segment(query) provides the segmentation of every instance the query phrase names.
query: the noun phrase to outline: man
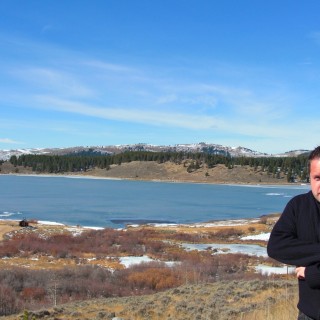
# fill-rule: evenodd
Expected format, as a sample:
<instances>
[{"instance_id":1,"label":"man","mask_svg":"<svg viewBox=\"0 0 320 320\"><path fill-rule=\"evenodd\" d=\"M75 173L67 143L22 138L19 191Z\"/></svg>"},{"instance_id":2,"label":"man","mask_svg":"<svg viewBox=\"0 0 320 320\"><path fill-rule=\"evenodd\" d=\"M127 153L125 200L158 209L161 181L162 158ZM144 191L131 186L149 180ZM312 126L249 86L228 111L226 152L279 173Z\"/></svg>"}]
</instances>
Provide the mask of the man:
<instances>
[{"instance_id":1,"label":"man","mask_svg":"<svg viewBox=\"0 0 320 320\"><path fill-rule=\"evenodd\" d=\"M281 216L275 225L271 233L267 248L269 256L283 263L296 266L296 273L299 284L299 300L298 305L299 313L298 320L311 320L320 319L320 145L309 154L309 166L311 190L307 193L296 196L289 201L284 210Z\"/></svg>"}]
</instances>

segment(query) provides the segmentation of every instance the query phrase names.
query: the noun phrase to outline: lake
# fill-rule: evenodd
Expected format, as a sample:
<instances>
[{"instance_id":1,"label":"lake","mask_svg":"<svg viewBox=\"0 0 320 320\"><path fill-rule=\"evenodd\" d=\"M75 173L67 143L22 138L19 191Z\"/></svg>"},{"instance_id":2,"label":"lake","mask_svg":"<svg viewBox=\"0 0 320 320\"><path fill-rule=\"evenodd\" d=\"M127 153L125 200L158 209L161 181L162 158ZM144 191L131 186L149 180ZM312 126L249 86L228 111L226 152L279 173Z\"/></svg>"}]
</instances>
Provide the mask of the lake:
<instances>
[{"instance_id":1,"label":"lake","mask_svg":"<svg viewBox=\"0 0 320 320\"><path fill-rule=\"evenodd\" d=\"M253 185L226 185L156 182L71 177L26 176L11 175L0 175L0 219L11 219L20 220L24 218L45 221L52 221L69 225L76 225L96 227L122 227L127 223L189 223L248 218L254 218L266 214L281 212L289 199L295 195L308 192L311 186L301 185L277 186Z\"/></svg>"}]
</instances>

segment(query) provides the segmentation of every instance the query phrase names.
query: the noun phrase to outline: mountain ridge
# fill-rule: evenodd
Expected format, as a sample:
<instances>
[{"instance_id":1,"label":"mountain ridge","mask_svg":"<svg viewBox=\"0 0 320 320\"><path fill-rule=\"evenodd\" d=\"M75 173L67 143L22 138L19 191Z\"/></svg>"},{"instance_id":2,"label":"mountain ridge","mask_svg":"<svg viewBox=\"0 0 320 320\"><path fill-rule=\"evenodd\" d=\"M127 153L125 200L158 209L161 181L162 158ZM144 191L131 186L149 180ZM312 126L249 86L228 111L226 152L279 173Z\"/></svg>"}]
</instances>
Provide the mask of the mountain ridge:
<instances>
[{"instance_id":1,"label":"mountain ridge","mask_svg":"<svg viewBox=\"0 0 320 320\"><path fill-rule=\"evenodd\" d=\"M130 151L166 152L192 152L190 153L200 152L212 154L224 155L234 157L294 157L311 151L309 150L303 149L287 151L287 152L276 154L270 154L253 150L248 148L239 146L237 147L225 146L218 144L199 142L201 143L181 144L177 144L172 146L147 144L143 143L118 145L98 146L79 146L59 148L25 148L6 150L0 150L0 160L6 161L10 159L11 156L18 156L25 154L48 154L57 155L76 154L89 151L93 153L102 154L115 154Z\"/></svg>"}]
</instances>

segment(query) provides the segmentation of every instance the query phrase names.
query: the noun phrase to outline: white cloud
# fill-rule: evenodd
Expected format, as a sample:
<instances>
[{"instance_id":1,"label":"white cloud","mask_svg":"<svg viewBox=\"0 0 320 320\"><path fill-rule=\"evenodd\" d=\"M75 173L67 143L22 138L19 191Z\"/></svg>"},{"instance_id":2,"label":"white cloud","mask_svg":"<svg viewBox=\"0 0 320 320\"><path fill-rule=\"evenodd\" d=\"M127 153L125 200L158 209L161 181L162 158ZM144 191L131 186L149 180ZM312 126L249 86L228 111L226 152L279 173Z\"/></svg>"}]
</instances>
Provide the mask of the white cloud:
<instances>
[{"instance_id":1,"label":"white cloud","mask_svg":"<svg viewBox=\"0 0 320 320\"><path fill-rule=\"evenodd\" d=\"M58 94L66 96L89 97L94 95L94 90L82 83L77 76L63 71L46 67L27 67L25 68L12 70L11 74L23 80L27 85L32 86L31 90L35 91L44 90Z\"/></svg>"},{"instance_id":2,"label":"white cloud","mask_svg":"<svg viewBox=\"0 0 320 320\"><path fill-rule=\"evenodd\" d=\"M175 102L179 99L178 98L175 94L171 94L167 95L158 97L158 99L156 99L155 103L158 104L165 104Z\"/></svg>"},{"instance_id":3,"label":"white cloud","mask_svg":"<svg viewBox=\"0 0 320 320\"><path fill-rule=\"evenodd\" d=\"M0 138L0 143L11 144L20 144L21 142L13 140L14 139L6 138Z\"/></svg>"},{"instance_id":4,"label":"white cloud","mask_svg":"<svg viewBox=\"0 0 320 320\"><path fill-rule=\"evenodd\" d=\"M38 96L36 101L39 107L46 108L53 110L110 120L121 121L131 123L170 127L191 130L195 132L206 132L211 136L215 134L225 134L234 136L234 141L239 140L239 146L244 144L240 142L243 137L254 138L257 145L262 141L266 143L270 140L270 144L275 144L276 140L287 144L291 140L298 142L300 140L303 147L305 138L297 128L290 123L287 125L283 122L266 124L264 119L254 118L250 118L239 121L239 117L222 118L224 117L210 116L201 114L199 115L183 112L178 113L174 110L164 111L155 111L142 108L122 108L104 107L67 100L57 99L53 97L45 96ZM313 125L308 119L308 125Z\"/></svg>"},{"instance_id":5,"label":"white cloud","mask_svg":"<svg viewBox=\"0 0 320 320\"><path fill-rule=\"evenodd\" d=\"M111 63L106 62L97 60L86 60L88 61L83 61L82 64L85 65L96 68L97 69L101 71L109 71L121 73L136 72L137 70L128 66L119 64Z\"/></svg>"},{"instance_id":6,"label":"white cloud","mask_svg":"<svg viewBox=\"0 0 320 320\"><path fill-rule=\"evenodd\" d=\"M224 122L217 118L205 115L201 116L184 113L178 113L174 111L170 112L151 111L147 109L140 108L126 108L104 107L81 103L73 101L59 99L47 96L37 96L38 104L43 108L47 108L63 112L68 112L85 115L87 116L113 120L156 125L161 125L174 126L191 129L209 129L222 127Z\"/></svg>"},{"instance_id":7,"label":"white cloud","mask_svg":"<svg viewBox=\"0 0 320 320\"><path fill-rule=\"evenodd\" d=\"M2 105L12 109L11 129L5 123L6 131L19 127L19 112L14 111L14 107L18 108L36 121L47 124L51 121L65 121L62 126L54 125L58 129L70 129L65 123L75 121L64 117L63 113L83 115L80 121L86 122L88 117L104 119L117 121L115 126L127 125L128 123L170 127L191 136L189 129L195 138L202 136L201 140L211 140L218 136L221 143L224 135L242 146L248 137L257 144L270 145L270 151L278 141L285 141L285 150L291 141L304 147L307 139L297 128L319 127L310 113L305 112L299 116L301 109L297 102L296 93L283 88L272 74L264 70L228 65L196 70L184 68L182 73L180 68L171 69L159 66L133 66L128 63L115 63L108 60L103 61L78 53L36 43L20 41L17 45L24 49L16 52L27 52L32 58L32 63L23 56L11 71L9 81L4 80L6 87L0 90ZM54 110L60 112L53 115L56 119L46 119L47 113L40 110ZM7 72L11 65L2 60L0 67ZM316 32L311 36L320 43L320 32ZM142 125L136 130L142 135L144 129ZM23 126L26 131L30 130L27 123ZM265 149L260 146L257 150Z\"/></svg>"}]
</instances>

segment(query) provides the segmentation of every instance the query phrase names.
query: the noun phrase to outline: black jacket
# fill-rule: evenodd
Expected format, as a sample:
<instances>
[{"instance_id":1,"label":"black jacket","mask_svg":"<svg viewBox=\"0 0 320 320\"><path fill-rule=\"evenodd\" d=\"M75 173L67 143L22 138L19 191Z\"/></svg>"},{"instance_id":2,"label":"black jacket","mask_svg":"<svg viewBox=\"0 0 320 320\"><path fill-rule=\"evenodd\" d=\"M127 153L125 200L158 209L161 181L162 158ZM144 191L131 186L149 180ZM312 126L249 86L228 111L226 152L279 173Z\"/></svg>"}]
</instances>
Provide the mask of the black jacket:
<instances>
[{"instance_id":1,"label":"black jacket","mask_svg":"<svg viewBox=\"0 0 320 320\"><path fill-rule=\"evenodd\" d=\"M298 308L306 315L314 319L320 320L320 205L314 197L311 191L310 192L296 196L289 201L282 214L272 230L267 249L269 256L283 263L296 266L303 266L307 267L305 273L305 280L299 280L299 297Z\"/></svg>"}]
</instances>

